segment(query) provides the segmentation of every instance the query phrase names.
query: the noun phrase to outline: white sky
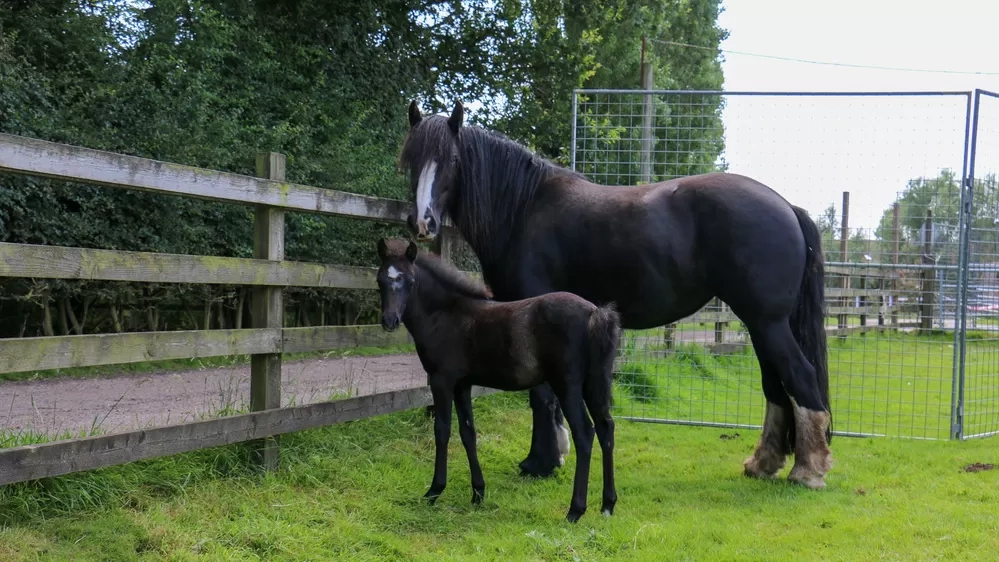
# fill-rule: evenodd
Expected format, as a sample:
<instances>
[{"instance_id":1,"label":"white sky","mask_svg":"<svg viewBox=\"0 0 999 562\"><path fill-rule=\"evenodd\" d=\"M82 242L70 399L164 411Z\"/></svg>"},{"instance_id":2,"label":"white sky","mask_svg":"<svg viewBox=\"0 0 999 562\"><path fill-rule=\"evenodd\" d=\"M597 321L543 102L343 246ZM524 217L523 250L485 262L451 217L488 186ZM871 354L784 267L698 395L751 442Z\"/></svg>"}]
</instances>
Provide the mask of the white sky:
<instances>
[{"instance_id":1,"label":"white sky","mask_svg":"<svg viewBox=\"0 0 999 562\"><path fill-rule=\"evenodd\" d=\"M725 53L723 65L726 91L924 91L988 89L999 93L999 2L994 0L931 2L887 0L839 0L835 2L804 2L800 0L727 0L718 23L731 34L721 49L829 62L892 67L994 73L988 76L864 69L801 63ZM893 202L910 177L935 176L942 166L961 172L965 107L965 98L792 98L731 96L725 111L726 154L730 172L747 174L777 189L791 201L817 213L833 202L839 211L843 190L851 191L851 227L875 227L883 210ZM999 169L999 99L983 100L977 172Z\"/></svg>"}]
</instances>

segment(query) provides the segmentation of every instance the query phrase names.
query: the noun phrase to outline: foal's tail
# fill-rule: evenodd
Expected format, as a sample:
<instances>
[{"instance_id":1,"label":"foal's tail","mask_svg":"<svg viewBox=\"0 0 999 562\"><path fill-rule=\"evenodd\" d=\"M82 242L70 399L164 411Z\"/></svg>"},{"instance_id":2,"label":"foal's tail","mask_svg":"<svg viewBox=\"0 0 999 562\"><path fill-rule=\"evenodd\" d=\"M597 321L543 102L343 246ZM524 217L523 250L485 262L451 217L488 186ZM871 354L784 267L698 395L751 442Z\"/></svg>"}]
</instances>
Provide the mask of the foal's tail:
<instances>
[{"instance_id":1,"label":"foal's tail","mask_svg":"<svg viewBox=\"0 0 999 562\"><path fill-rule=\"evenodd\" d=\"M815 369L822 402L830 416L830 425L826 432L827 444L832 442L832 416L830 407L826 336L824 314L824 261L820 234L816 225L804 209L792 205L804 237L806 245L805 269L796 306L790 317L790 325L795 339L806 358ZM795 440L793 433L789 436L789 445L793 448ZM794 423L788 429L793 432Z\"/></svg>"},{"instance_id":2,"label":"foal's tail","mask_svg":"<svg viewBox=\"0 0 999 562\"><path fill-rule=\"evenodd\" d=\"M601 394L601 398L609 403L611 396L611 374L618 349L620 334L620 316L613 302L604 306L597 307L591 314L588 325L589 345L590 351L589 370L586 385L590 393L597 392ZM592 386L599 383L599 387Z\"/></svg>"}]
</instances>

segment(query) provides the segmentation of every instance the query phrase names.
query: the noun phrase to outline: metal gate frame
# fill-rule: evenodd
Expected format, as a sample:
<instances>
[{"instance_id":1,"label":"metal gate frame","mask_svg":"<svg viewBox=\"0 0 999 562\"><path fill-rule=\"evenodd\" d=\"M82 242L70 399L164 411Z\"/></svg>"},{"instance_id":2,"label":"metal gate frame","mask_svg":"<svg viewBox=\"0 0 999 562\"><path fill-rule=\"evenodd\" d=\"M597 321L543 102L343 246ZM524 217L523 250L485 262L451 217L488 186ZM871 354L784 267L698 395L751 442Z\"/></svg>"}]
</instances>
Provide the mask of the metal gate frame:
<instances>
[{"instance_id":1,"label":"metal gate frame","mask_svg":"<svg viewBox=\"0 0 999 562\"><path fill-rule=\"evenodd\" d=\"M570 168L575 171L577 167L577 153L580 149L577 137L579 122L578 108L580 95L613 94L642 95L648 104L654 95L776 96L914 96L941 95L962 96L966 97L966 108L961 181L960 208L958 214L958 266L936 266L958 272L955 295L955 308L961 312L955 316L950 414L950 440L960 440L997 435L999 430L968 435L965 431L965 395L967 344L967 317L970 250L976 160L978 149L982 96L999 100L999 93L978 89L972 91L864 92L823 92L691 90L625 89L574 89L572 97L571 158ZM761 425L707 421L660 419L644 417L618 416L627 419L649 422L716 427L759 429ZM649 168L647 155L642 161L642 179L648 181ZM642 113L643 127L650 127L651 112L646 108ZM872 434L834 432L838 435L855 436L876 436ZM642 152L647 151L650 143L642 135ZM826 262L830 265L859 265L854 263Z\"/></svg>"}]
</instances>

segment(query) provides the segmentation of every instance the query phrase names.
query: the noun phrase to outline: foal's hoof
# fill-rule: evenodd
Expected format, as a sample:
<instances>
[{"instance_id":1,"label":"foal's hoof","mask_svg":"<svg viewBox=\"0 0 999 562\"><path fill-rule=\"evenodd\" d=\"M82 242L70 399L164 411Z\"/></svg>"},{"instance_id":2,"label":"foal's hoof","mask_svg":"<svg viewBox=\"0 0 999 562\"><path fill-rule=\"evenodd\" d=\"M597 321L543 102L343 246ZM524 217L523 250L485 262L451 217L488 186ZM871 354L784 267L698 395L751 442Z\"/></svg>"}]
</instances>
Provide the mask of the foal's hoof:
<instances>
[{"instance_id":1,"label":"foal's hoof","mask_svg":"<svg viewBox=\"0 0 999 562\"><path fill-rule=\"evenodd\" d=\"M482 503L484 498L484 489L482 490L473 490L471 503L474 505L478 505Z\"/></svg>"},{"instance_id":2,"label":"foal's hoof","mask_svg":"<svg viewBox=\"0 0 999 562\"><path fill-rule=\"evenodd\" d=\"M432 490L428 490L423 496L425 500L430 505L434 505L436 501L440 496L442 492Z\"/></svg>"},{"instance_id":3,"label":"foal's hoof","mask_svg":"<svg viewBox=\"0 0 999 562\"><path fill-rule=\"evenodd\" d=\"M570 523L576 523L581 518L585 511L580 511L570 510L567 515L566 520Z\"/></svg>"},{"instance_id":4,"label":"foal's hoof","mask_svg":"<svg viewBox=\"0 0 999 562\"><path fill-rule=\"evenodd\" d=\"M612 516L615 505L616 502L605 502L601 509L601 514L605 516Z\"/></svg>"}]
</instances>

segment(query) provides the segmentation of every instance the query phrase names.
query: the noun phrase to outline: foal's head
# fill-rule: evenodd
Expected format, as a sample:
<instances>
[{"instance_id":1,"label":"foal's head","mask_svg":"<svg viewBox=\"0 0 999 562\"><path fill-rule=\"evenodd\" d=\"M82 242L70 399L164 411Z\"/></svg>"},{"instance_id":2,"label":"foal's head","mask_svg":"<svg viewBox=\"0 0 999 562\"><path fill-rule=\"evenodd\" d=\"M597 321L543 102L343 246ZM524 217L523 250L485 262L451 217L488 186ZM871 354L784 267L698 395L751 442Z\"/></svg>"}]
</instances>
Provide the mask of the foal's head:
<instances>
[{"instance_id":1,"label":"foal's head","mask_svg":"<svg viewBox=\"0 0 999 562\"><path fill-rule=\"evenodd\" d=\"M377 248L381 263L376 276L381 298L382 315L381 320L383 328L388 331L393 331L399 327L409 299L416 284L416 269L415 262L418 252L418 248L415 243L402 240L392 240L380 239Z\"/></svg>"},{"instance_id":2,"label":"foal's head","mask_svg":"<svg viewBox=\"0 0 999 562\"><path fill-rule=\"evenodd\" d=\"M419 240L433 240L440 231L442 218L447 207L449 192L458 179L459 169L458 134L463 122L463 106L458 101L449 117L434 115L424 118L414 100L409 107L409 123L410 127L400 158L400 165L409 172L415 203L414 211L408 218L407 223Z\"/></svg>"}]
</instances>

